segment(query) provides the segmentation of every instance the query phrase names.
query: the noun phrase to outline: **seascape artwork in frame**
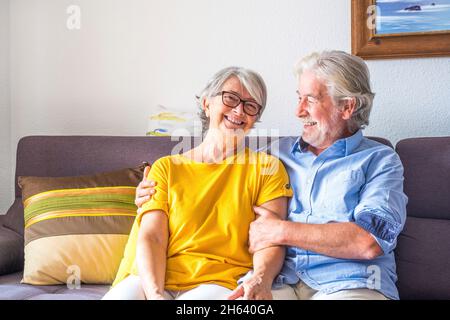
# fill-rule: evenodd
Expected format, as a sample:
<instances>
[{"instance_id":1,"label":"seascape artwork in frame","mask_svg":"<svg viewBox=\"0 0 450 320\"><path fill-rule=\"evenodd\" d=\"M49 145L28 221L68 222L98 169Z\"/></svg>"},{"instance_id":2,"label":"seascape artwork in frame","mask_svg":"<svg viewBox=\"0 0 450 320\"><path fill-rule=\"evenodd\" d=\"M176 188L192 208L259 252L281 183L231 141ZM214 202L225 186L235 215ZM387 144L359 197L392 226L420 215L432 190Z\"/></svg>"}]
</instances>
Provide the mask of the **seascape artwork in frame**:
<instances>
[{"instance_id":1,"label":"seascape artwork in frame","mask_svg":"<svg viewBox=\"0 0 450 320\"><path fill-rule=\"evenodd\" d=\"M352 53L366 59L376 59L437 56L450 56L450 0L352 0Z\"/></svg>"}]
</instances>

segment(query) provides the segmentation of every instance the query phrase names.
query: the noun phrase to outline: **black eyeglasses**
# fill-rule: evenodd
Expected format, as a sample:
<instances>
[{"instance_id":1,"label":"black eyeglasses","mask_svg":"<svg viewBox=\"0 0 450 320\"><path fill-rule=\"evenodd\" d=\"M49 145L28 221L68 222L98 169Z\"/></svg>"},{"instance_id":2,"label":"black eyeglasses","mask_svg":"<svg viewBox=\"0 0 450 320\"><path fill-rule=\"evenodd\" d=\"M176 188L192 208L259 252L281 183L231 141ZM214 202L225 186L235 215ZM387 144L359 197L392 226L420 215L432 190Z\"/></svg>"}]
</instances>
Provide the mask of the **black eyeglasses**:
<instances>
[{"instance_id":1,"label":"black eyeglasses","mask_svg":"<svg viewBox=\"0 0 450 320\"><path fill-rule=\"evenodd\" d=\"M241 99L238 95L232 92L224 91L217 93L216 96L222 95L222 101L224 105L231 108L235 108L241 104L242 102L243 104L243 109L246 114L251 116L255 116L259 114L259 113L262 108L262 106L257 103L253 101L245 100Z\"/></svg>"}]
</instances>

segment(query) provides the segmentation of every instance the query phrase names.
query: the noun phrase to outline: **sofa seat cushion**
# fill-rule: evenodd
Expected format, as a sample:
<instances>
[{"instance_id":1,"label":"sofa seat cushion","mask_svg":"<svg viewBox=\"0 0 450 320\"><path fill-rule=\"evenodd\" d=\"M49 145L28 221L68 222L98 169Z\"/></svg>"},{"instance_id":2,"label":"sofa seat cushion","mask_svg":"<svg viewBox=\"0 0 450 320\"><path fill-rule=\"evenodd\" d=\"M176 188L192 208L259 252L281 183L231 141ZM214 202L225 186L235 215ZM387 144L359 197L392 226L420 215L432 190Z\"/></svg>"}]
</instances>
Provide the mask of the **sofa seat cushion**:
<instances>
[{"instance_id":1,"label":"sofa seat cushion","mask_svg":"<svg viewBox=\"0 0 450 320\"><path fill-rule=\"evenodd\" d=\"M397 267L398 281L397 285L399 290L400 299L450 299L450 220L430 219L408 217L403 231L399 237L397 247L395 251Z\"/></svg>"},{"instance_id":2,"label":"sofa seat cushion","mask_svg":"<svg viewBox=\"0 0 450 320\"><path fill-rule=\"evenodd\" d=\"M7 275L0 276L0 300L98 300L102 298L109 289L109 285L89 285L81 284L80 289L70 289L65 285L37 286L25 284L21 284L20 281L22 277L22 273L15 273Z\"/></svg>"}]
</instances>

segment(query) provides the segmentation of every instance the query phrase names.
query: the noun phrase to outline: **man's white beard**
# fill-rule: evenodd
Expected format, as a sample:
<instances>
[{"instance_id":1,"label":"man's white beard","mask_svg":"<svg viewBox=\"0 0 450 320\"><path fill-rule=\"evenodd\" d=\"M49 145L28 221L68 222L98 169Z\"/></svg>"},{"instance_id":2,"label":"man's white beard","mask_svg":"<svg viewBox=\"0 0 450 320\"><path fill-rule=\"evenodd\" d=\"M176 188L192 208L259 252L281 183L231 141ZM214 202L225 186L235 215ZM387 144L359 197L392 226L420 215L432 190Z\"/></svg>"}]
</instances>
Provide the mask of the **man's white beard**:
<instances>
[{"instance_id":1,"label":"man's white beard","mask_svg":"<svg viewBox=\"0 0 450 320\"><path fill-rule=\"evenodd\" d=\"M339 128L338 123L339 117L339 113L335 112L330 122L326 124L319 122L315 125L315 131L312 135L308 136L302 135L303 140L313 147L318 148L322 148L327 147L333 144L337 140L344 136L344 128Z\"/></svg>"}]
</instances>

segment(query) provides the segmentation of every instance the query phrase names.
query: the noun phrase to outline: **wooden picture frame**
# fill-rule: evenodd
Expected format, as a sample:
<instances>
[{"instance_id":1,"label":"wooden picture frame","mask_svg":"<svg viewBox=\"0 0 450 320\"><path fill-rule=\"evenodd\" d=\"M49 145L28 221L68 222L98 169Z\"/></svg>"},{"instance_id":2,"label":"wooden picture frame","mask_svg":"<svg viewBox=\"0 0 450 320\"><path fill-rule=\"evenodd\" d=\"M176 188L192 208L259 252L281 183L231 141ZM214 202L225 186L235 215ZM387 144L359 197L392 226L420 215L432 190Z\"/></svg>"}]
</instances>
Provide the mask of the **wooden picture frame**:
<instances>
[{"instance_id":1,"label":"wooden picture frame","mask_svg":"<svg viewBox=\"0 0 450 320\"><path fill-rule=\"evenodd\" d=\"M384 59L395 58L418 57L445 56L450 56L450 31L426 32L395 34L376 34L374 28L369 26L375 21L376 15L376 0L352 0L351 4L352 34L352 53L364 59Z\"/></svg>"}]
</instances>

